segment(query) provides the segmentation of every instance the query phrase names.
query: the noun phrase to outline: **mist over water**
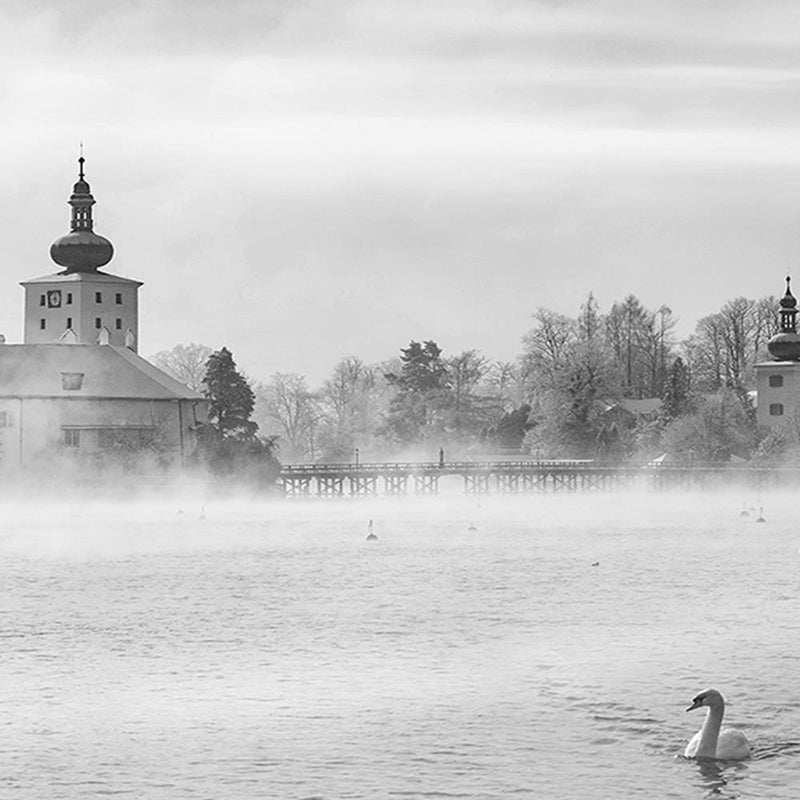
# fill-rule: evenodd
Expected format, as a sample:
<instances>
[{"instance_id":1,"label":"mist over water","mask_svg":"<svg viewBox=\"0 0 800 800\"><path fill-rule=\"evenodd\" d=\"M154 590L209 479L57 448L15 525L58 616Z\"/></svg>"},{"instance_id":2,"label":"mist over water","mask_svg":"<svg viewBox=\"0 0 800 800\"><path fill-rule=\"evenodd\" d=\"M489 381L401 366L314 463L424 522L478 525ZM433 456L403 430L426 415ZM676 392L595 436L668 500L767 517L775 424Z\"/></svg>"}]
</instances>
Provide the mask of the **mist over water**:
<instances>
[{"instance_id":1,"label":"mist over water","mask_svg":"<svg viewBox=\"0 0 800 800\"><path fill-rule=\"evenodd\" d=\"M535 797L796 798L800 793L800 529L792 496L617 494L466 498L450 497L391 500L263 502L155 498L147 502L4 503L0 531L3 588L0 609L0 722L3 756L0 795L30 800L124 794L148 798L224 798ZM727 696L726 723L747 732L755 757L741 764L700 764L679 758L704 712L684 713L694 694L712 686ZM379 541L364 541L371 518ZM766 523L755 522L762 506Z\"/></svg>"}]
</instances>

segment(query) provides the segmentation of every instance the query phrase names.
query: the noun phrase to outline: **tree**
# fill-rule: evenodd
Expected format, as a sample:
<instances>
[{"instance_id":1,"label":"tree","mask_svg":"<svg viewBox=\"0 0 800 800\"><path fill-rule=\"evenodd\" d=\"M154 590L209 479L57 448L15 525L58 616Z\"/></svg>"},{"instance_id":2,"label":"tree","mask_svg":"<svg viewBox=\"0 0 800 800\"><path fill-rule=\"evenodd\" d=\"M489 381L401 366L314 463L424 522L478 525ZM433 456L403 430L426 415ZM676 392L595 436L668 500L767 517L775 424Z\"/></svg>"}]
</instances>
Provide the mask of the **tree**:
<instances>
[{"instance_id":1,"label":"tree","mask_svg":"<svg viewBox=\"0 0 800 800\"><path fill-rule=\"evenodd\" d=\"M534 315L534 325L523 337L523 350L520 360L520 369L528 394L533 394L541 387L547 388L551 386L566 363L572 347L578 336L576 323L573 319L545 308L540 307Z\"/></svg>"},{"instance_id":2,"label":"tree","mask_svg":"<svg viewBox=\"0 0 800 800\"><path fill-rule=\"evenodd\" d=\"M455 440L464 443L476 440L491 422L496 419L502 408L502 401L497 395L487 395L482 383L489 371L489 360L475 350L467 350L458 355L445 360L447 372L447 389L441 392L444 428L448 435L448 441Z\"/></svg>"},{"instance_id":3,"label":"tree","mask_svg":"<svg viewBox=\"0 0 800 800\"><path fill-rule=\"evenodd\" d=\"M274 437L257 437L258 425L250 419L254 408L254 393L246 380L237 370L232 354L224 347L208 356L206 368L201 384L209 405L208 422L200 427L198 434L198 457L217 476L223 478L233 478L240 482L274 483L279 473L280 466L275 456L276 442Z\"/></svg>"},{"instance_id":4,"label":"tree","mask_svg":"<svg viewBox=\"0 0 800 800\"><path fill-rule=\"evenodd\" d=\"M696 411L677 418L664 429L662 440L666 451L687 461L724 462L730 460L732 455L748 459L756 443L756 429L751 415L733 390L724 388L717 393L700 400Z\"/></svg>"},{"instance_id":5,"label":"tree","mask_svg":"<svg viewBox=\"0 0 800 800\"><path fill-rule=\"evenodd\" d=\"M380 392L379 377L375 368L366 365L358 357L348 357L337 363L331 376L325 381L319 394L321 412L319 440L322 460L351 460L357 446L362 446L372 437L377 423L376 408Z\"/></svg>"},{"instance_id":6,"label":"tree","mask_svg":"<svg viewBox=\"0 0 800 800\"><path fill-rule=\"evenodd\" d=\"M775 330L777 300L773 297L766 297L756 300L739 297L726 302L719 311L699 320L694 333L687 342L685 348L694 385L701 391L715 391L724 386L734 389L740 395L754 385L754 365L765 356L766 343Z\"/></svg>"},{"instance_id":7,"label":"tree","mask_svg":"<svg viewBox=\"0 0 800 800\"><path fill-rule=\"evenodd\" d=\"M209 424L214 430L219 438L231 438L248 439L255 435L259 425L249 419L253 411L255 399L254 394L246 380L237 370L231 353L224 347L209 356L206 363L206 371L201 383L205 395L209 402Z\"/></svg>"},{"instance_id":8,"label":"tree","mask_svg":"<svg viewBox=\"0 0 800 800\"><path fill-rule=\"evenodd\" d=\"M485 441L500 450L518 452L521 448L527 431L533 427L533 423L529 421L531 410L530 404L523 404L518 408L508 411L493 425L486 432Z\"/></svg>"},{"instance_id":9,"label":"tree","mask_svg":"<svg viewBox=\"0 0 800 800\"><path fill-rule=\"evenodd\" d=\"M383 432L393 441L407 444L422 441L435 430L439 434L443 429L441 413L445 405L445 395L449 387L447 366L442 357L442 350L432 339L421 343L412 340L407 348L401 349L401 368L399 373L386 373L385 378L397 391L391 402Z\"/></svg>"},{"instance_id":10,"label":"tree","mask_svg":"<svg viewBox=\"0 0 800 800\"><path fill-rule=\"evenodd\" d=\"M205 372L207 359L212 353L212 349L206 345L191 343L187 345L179 344L170 349L158 352L149 359L154 365L195 391L202 392L202 382Z\"/></svg>"},{"instance_id":11,"label":"tree","mask_svg":"<svg viewBox=\"0 0 800 800\"><path fill-rule=\"evenodd\" d=\"M689 371L682 359L678 356L670 369L664 387L662 398L661 418L665 424L691 411L692 401L690 393L690 378Z\"/></svg>"},{"instance_id":12,"label":"tree","mask_svg":"<svg viewBox=\"0 0 800 800\"><path fill-rule=\"evenodd\" d=\"M314 461L317 456L316 430L321 414L317 399L307 386L305 377L294 373L274 373L268 382L258 387L258 397L259 413L265 427L269 428L285 441L282 451L290 461Z\"/></svg>"}]
</instances>

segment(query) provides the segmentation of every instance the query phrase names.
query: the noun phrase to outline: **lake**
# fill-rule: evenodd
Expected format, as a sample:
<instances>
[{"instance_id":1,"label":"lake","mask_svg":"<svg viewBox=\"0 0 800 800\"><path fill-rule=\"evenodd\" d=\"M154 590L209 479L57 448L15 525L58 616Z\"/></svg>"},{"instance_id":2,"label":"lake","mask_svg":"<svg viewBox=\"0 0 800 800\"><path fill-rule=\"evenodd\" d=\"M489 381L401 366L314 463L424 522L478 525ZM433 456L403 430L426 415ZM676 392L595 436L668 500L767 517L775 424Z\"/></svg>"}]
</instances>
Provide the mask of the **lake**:
<instances>
[{"instance_id":1,"label":"lake","mask_svg":"<svg viewBox=\"0 0 800 800\"><path fill-rule=\"evenodd\" d=\"M798 502L787 496L620 495L465 498L254 503L159 499L137 503L4 503L0 532L2 575L0 675L1 795L21 800L127 795L144 798L556 798L797 798L800 794L800 536ZM699 691L713 686L727 696L726 723L747 732L755 757L739 764L696 763L679 757L706 712L684 710ZM740 515L743 502L764 507L765 524ZM370 517L379 541L364 541Z\"/></svg>"}]
</instances>

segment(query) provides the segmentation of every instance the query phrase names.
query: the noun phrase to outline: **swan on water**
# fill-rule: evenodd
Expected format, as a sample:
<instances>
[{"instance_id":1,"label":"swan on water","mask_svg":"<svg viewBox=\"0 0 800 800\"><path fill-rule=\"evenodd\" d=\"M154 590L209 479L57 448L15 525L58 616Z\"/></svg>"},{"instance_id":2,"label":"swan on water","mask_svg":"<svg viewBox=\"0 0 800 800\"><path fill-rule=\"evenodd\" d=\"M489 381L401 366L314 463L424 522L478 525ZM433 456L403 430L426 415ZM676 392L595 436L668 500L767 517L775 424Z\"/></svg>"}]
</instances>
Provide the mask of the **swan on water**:
<instances>
[{"instance_id":1,"label":"swan on water","mask_svg":"<svg viewBox=\"0 0 800 800\"><path fill-rule=\"evenodd\" d=\"M366 538L369 541L373 541L378 539L377 535L374 532L374 524L372 519L370 519L368 525L368 534Z\"/></svg>"},{"instance_id":2,"label":"swan on water","mask_svg":"<svg viewBox=\"0 0 800 800\"><path fill-rule=\"evenodd\" d=\"M725 706L723 696L716 689L709 689L695 696L691 705L686 710L687 712L704 706L708 708L707 714L701 729L692 737L683 755L688 758L707 758L723 760L740 760L748 758L751 753L751 747L745 735L736 729L721 729Z\"/></svg>"}]
</instances>

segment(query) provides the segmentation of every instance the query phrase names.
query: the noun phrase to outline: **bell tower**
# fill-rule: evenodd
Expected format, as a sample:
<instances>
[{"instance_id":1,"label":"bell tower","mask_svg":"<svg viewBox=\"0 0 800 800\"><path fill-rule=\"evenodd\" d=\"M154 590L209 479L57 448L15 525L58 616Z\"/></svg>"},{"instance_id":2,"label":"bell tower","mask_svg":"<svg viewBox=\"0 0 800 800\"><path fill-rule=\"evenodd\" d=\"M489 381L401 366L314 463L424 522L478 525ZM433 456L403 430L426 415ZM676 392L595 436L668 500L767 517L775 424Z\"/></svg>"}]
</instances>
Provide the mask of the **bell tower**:
<instances>
[{"instance_id":1,"label":"bell tower","mask_svg":"<svg viewBox=\"0 0 800 800\"><path fill-rule=\"evenodd\" d=\"M85 160L82 151L78 161L78 178L68 202L71 207L70 232L56 240L50 248L50 257L63 271L21 283L25 290L24 343L103 344L124 347L136 351L138 339L138 292L141 282L99 271L113 258L114 248L109 240L95 233L92 209L96 202L84 173Z\"/></svg>"}]
</instances>

